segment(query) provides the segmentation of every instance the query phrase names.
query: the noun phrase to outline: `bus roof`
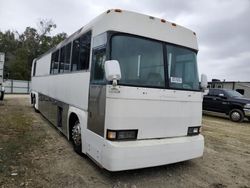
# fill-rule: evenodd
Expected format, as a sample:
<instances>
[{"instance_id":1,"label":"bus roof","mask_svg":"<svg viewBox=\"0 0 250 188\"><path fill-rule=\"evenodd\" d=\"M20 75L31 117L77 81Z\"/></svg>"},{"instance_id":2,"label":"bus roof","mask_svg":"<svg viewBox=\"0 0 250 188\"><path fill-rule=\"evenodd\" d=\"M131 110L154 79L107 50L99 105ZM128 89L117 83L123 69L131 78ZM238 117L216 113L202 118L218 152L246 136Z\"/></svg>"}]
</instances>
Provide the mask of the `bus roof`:
<instances>
[{"instance_id":1,"label":"bus roof","mask_svg":"<svg viewBox=\"0 0 250 188\"><path fill-rule=\"evenodd\" d=\"M114 31L126 33L145 37L166 42L190 48L198 51L197 37L196 39L196 33L182 26L167 21L163 19L157 18L151 16L124 10L116 9L112 9L103 13L97 17L85 26L81 28L66 39L50 50L42 56L63 46L81 35L87 31L92 30L92 35L96 36L107 31ZM38 60L41 56L37 58Z\"/></svg>"}]
</instances>

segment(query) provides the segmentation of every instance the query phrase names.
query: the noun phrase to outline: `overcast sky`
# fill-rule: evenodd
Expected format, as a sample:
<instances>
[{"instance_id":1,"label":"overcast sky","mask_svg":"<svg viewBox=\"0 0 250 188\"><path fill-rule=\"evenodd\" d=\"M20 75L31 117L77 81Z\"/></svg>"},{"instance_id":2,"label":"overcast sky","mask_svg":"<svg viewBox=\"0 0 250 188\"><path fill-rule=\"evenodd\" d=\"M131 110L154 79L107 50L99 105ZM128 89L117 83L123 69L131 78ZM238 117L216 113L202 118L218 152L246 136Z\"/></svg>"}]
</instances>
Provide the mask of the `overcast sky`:
<instances>
[{"instance_id":1,"label":"overcast sky","mask_svg":"<svg viewBox=\"0 0 250 188\"><path fill-rule=\"evenodd\" d=\"M39 19L51 19L57 24L57 28L53 33L65 32L69 35L74 32L107 9L118 8L139 12L168 20L189 28L197 33L199 48L198 58L199 70L199 74L204 73L208 75L209 81L213 78L229 81L250 81L250 0L141 0L137 1L133 0L0 0L0 30L5 31L9 29L13 30L24 31L27 26L35 27Z\"/></svg>"}]
</instances>

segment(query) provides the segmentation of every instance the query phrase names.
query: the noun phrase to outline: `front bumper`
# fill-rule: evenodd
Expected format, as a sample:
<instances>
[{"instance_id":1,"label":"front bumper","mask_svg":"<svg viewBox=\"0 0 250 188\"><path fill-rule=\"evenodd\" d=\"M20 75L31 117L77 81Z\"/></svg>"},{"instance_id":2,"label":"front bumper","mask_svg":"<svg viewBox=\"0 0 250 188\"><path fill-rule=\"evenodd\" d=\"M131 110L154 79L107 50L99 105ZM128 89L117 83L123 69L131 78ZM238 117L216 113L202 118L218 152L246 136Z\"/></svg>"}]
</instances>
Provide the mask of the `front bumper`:
<instances>
[{"instance_id":1,"label":"front bumper","mask_svg":"<svg viewBox=\"0 0 250 188\"><path fill-rule=\"evenodd\" d=\"M245 108L244 110L243 108L244 112L244 113L246 117L250 117L250 109Z\"/></svg>"},{"instance_id":2,"label":"front bumper","mask_svg":"<svg viewBox=\"0 0 250 188\"><path fill-rule=\"evenodd\" d=\"M204 147L204 138L201 134L196 136L189 136L174 138L158 139L148 140L128 141L122 142L106 141L105 146L106 147L103 151L102 160L102 166L106 169L112 171L117 171L150 167L164 165L178 162L188 160L194 158L200 157L203 155Z\"/></svg>"}]
</instances>

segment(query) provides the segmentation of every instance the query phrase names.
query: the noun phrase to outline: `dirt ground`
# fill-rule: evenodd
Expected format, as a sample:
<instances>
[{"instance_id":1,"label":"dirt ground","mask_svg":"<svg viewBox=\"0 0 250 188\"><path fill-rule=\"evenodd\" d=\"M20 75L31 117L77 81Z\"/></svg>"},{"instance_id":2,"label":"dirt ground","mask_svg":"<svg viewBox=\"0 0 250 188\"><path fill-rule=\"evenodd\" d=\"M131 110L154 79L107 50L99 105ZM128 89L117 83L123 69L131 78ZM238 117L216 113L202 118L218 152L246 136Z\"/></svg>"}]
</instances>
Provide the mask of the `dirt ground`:
<instances>
[{"instance_id":1,"label":"dirt ground","mask_svg":"<svg viewBox=\"0 0 250 188\"><path fill-rule=\"evenodd\" d=\"M158 167L112 173L100 168L93 162L88 157L80 156L74 153L71 145L64 136L63 136L39 114L34 112L32 108L29 104L29 98L25 95L6 95L4 102L0 102L0 187L30 187L34 188L43 187L111 187L115 188L164 187L212 187L216 188L235 187L245 188L250 187L250 122L236 123L232 123L228 119L209 116L203 116L203 134L205 137L205 151L203 157L184 162Z\"/></svg>"}]
</instances>

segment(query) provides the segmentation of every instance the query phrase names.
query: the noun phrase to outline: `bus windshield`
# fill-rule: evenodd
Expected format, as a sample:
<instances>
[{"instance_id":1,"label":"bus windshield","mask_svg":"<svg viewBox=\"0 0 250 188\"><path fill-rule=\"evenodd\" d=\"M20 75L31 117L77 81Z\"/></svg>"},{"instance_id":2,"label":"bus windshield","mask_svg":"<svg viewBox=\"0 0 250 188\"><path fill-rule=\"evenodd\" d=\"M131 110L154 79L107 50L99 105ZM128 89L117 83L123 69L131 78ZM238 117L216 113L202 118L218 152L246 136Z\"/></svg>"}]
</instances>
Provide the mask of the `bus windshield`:
<instances>
[{"instance_id":1,"label":"bus windshield","mask_svg":"<svg viewBox=\"0 0 250 188\"><path fill-rule=\"evenodd\" d=\"M196 58L196 54L194 51L181 47L175 45L167 44L149 39L141 38L135 36L125 35L116 35L112 37L111 46L112 46L111 53L111 59L118 60L121 68L121 73L122 77L118 84L126 85L146 87L171 88L175 89L192 90L199 90L199 84L197 66ZM168 63L164 63L165 60Z\"/></svg>"}]
</instances>

